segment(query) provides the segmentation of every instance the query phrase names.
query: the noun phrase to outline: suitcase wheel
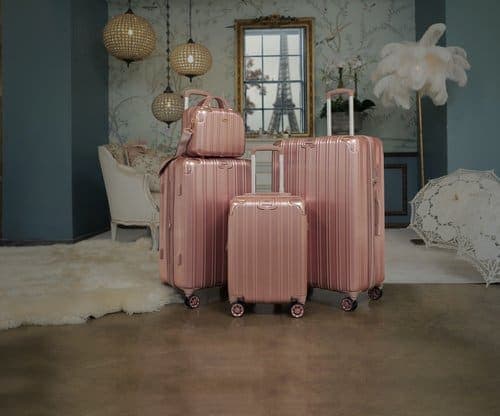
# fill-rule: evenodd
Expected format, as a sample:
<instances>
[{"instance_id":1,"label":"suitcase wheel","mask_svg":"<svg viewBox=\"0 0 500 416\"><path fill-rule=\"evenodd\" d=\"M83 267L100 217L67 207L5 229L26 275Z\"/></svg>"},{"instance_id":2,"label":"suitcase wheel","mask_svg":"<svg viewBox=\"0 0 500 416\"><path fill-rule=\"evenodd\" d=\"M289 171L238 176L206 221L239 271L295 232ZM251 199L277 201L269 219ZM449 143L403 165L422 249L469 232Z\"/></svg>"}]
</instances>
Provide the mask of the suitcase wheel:
<instances>
[{"instance_id":1,"label":"suitcase wheel","mask_svg":"<svg viewBox=\"0 0 500 416\"><path fill-rule=\"evenodd\" d=\"M194 309L198 308L200 305L200 298L196 295L191 295L185 298L185 303L189 308Z\"/></svg>"},{"instance_id":2,"label":"suitcase wheel","mask_svg":"<svg viewBox=\"0 0 500 416\"><path fill-rule=\"evenodd\" d=\"M374 287L368 290L368 295L370 299L375 301L380 299L382 297L383 293L383 289L379 287Z\"/></svg>"},{"instance_id":3,"label":"suitcase wheel","mask_svg":"<svg viewBox=\"0 0 500 416\"><path fill-rule=\"evenodd\" d=\"M358 305L357 300L355 300L349 297L346 297L342 299L341 304L341 309L346 312L350 312L354 311L357 307Z\"/></svg>"},{"instance_id":4,"label":"suitcase wheel","mask_svg":"<svg viewBox=\"0 0 500 416\"><path fill-rule=\"evenodd\" d=\"M234 302L236 303L231 304L231 315L238 318L242 316L243 316L244 312L245 312L245 308L243 304L239 302Z\"/></svg>"},{"instance_id":5,"label":"suitcase wheel","mask_svg":"<svg viewBox=\"0 0 500 416\"><path fill-rule=\"evenodd\" d=\"M303 317L305 310L304 305L300 303L296 302L298 303L293 303L290 307L290 312L291 316L295 318L299 318Z\"/></svg>"}]
</instances>

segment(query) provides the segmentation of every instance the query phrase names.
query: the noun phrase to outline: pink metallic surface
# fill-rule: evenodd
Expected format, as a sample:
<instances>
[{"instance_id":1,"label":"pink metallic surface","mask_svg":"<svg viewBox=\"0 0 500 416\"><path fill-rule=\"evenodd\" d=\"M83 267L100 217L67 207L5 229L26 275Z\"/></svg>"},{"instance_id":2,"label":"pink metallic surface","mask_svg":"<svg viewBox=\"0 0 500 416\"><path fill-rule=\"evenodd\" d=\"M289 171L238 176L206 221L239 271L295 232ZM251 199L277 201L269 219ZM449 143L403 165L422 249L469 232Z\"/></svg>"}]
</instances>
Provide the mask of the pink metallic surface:
<instances>
[{"instance_id":1,"label":"pink metallic surface","mask_svg":"<svg viewBox=\"0 0 500 416\"><path fill-rule=\"evenodd\" d=\"M252 303L284 303L295 300L301 303L305 302L307 291L307 220L304 201L299 197L278 193L274 194L249 194L234 198L231 203L228 228L228 287L230 303L240 299Z\"/></svg>"},{"instance_id":2,"label":"pink metallic surface","mask_svg":"<svg viewBox=\"0 0 500 416\"><path fill-rule=\"evenodd\" d=\"M342 88L338 88L327 92L326 95L326 97L327 99L337 95L343 95L354 96L355 92L353 89Z\"/></svg>"},{"instance_id":3,"label":"pink metallic surface","mask_svg":"<svg viewBox=\"0 0 500 416\"><path fill-rule=\"evenodd\" d=\"M308 240L308 281L311 286L347 293L355 298L359 292L382 285L384 278L384 194L383 149L380 139L366 136L332 136L306 139L290 139L279 142L285 154L285 191L304 198L306 204L309 225ZM273 157L273 190L277 181L277 156Z\"/></svg>"},{"instance_id":4,"label":"pink metallic surface","mask_svg":"<svg viewBox=\"0 0 500 416\"><path fill-rule=\"evenodd\" d=\"M216 159L205 159L181 157L172 161L166 166L161 175L160 228L160 276L163 282L179 288L188 296L198 289L223 285L227 279L227 264L226 249L229 203L233 197L250 191L250 165L249 160L220 158Z\"/></svg>"},{"instance_id":5,"label":"pink metallic surface","mask_svg":"<svg viewBox=\"0 0 500 416\"><path fill-rule=\"evenodd\" d=\"M282 193L252 193L236 197L231 201L228 224L228 289L230 302L242 301L253 303L268 303L305 302L307 293L307 220L305 204L302 198L281 192ZM252 178L256 175L255 155L256 151L272 151L276 154L282 154L281 148L276 146L262 146L252 149Z\"/></svg>"},{"instance_id":6,"label":"pink metallic surface","mask_svg":"<svg viewBox=\"0 0 500 416\"><path fill-rule=\"evenodd\" d=\"M241 157L245 149L244 122L240 114L229 108L226 101L219 97L209 97L202 100L195 106L190 107L184 111L182 123L183 129L186 128L191 132L191 137L186 147L185 154L192 156L215 157ZM211 107L211 100L216 100L218 107Z\"/></svg>"}]
</instances>

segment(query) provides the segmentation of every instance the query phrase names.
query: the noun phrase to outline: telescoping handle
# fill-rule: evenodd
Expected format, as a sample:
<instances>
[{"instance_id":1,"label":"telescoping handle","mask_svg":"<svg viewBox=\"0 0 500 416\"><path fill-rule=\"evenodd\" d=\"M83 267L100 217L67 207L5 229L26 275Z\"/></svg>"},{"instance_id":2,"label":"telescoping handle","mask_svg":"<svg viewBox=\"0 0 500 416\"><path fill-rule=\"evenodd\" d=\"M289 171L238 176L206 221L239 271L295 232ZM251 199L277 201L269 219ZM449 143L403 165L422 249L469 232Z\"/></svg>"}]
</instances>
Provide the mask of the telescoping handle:
<instances>
[{"instance_id":1,"label":"telescoping handle","mask_svg":"<svg viewBox=\"0 0 500 416\"><path fill-rule=\"evenodd\" d=\"M284 155L282 147L273 145L268 145L264 146L260 146L256 147L251 150L251 192L256 194L256 152L263 151L279 152L279 193L284 193Z\"/></svg>"},{"instance_id":2,"label":"telescoping handle","mask_svg":"<svg viewBox=\"0 0 500 416\"><path fill-rule=\"evenodd\" d=\"M196 95L204 97L206 97L210 96L210 93L206 91L199 89L187 89L183 91L182 95L184 99L184 109L187 109L189 106L189 99L191 95Z\"/></svg>"},{"instance_id":3,"label":"telescoping handle","mask_svg":"<svg viewBox=\"0 0 500 416\"><path fill-rule=\"evenodd\" d=\"M352 136L354 135L354 97L355 91L352 89L342 88L332 90L326 93L327 107L327 136L332 136L332 122L331 105L331 101L332 97L339 95L348 95L349 107L349 135Z\"/></svg>"}]
</instances>

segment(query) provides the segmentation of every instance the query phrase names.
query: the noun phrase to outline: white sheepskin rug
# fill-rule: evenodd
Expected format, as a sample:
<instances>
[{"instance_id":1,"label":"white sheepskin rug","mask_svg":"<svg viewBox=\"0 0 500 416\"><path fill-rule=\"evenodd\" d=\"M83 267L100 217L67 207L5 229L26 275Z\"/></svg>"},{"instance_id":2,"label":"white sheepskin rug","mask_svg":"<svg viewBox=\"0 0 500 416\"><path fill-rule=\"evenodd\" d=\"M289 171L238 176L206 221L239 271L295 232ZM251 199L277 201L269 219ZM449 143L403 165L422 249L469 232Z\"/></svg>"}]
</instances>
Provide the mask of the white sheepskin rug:
<instances>
[{"instance_id":1,"label":"white sheepskin rug","mask_svg":"<svg viewBox=\"0 0 500 416\"><path fill-rule=\"evenodd\" d=\"M121 243L108 240L88 240L72 245L61 245L26 247L0 247L0 330L28 324L43 325L72 324L83 323L90 317L98 318L106 314L121 311L131 314L156 311L166 304L181 302L181 298L173 289L162 284L159 278L157 253L150 250L150 240L144 238L132 243Z\"/></svg>"}]
</instances>

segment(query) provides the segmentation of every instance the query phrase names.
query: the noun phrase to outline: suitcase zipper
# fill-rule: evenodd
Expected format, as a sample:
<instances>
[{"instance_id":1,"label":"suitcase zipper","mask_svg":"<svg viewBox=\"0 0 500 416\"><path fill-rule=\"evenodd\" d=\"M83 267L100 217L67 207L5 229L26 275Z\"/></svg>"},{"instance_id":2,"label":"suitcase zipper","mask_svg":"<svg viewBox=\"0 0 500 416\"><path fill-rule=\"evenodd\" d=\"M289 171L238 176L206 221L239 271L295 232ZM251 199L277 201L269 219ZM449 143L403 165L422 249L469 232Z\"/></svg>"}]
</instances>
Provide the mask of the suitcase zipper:
<instances>
[{"instance_id":1,"label":"suitcase zipper","mask_svg":"<svg viewBox=\"0 0 500 416\"><path fill-rule=\"evenodd\" d=\"M375 188L377 180L376 173L374 176L374 148L372 139L368 139L369 147L369 158L371 177L371 183L369 189L370 195L370 199L373 203L373 208L369 210L369 219L370 233L368 253L369 255L369 288L371 288L375 282L375 272L374 249L374 241L376 234L376 230L374 222L375 211L378 211L376 207L377 203L375 192Z\"/></svg>"}]
</instances>

